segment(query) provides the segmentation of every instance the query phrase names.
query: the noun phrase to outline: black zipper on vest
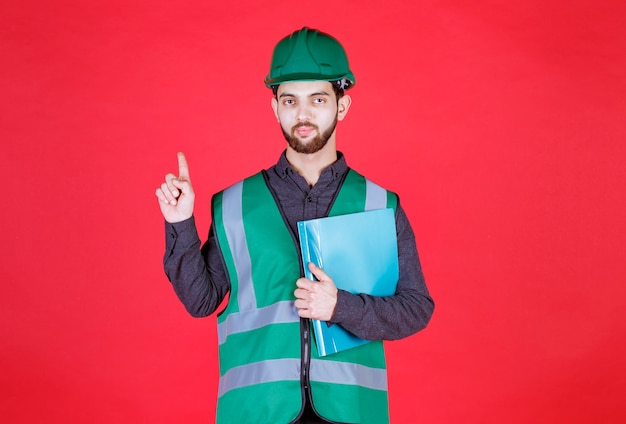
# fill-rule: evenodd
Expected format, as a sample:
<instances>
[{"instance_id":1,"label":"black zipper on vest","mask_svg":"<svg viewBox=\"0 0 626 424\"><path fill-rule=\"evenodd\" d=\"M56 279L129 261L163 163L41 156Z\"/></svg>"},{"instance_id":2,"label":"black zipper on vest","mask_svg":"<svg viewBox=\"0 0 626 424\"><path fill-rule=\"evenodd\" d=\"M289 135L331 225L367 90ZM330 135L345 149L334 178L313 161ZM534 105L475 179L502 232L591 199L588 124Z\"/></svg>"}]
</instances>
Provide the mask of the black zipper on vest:
<instances>
[{"instance_id":1,"label":"black zipper on vest","mask_svg":"<svg viewBox=\"0 0 626 424\"><path fill-rule=\"evenodd\" d=\"M302 404L301 409L294 422L298 421L304 412L307 404L308 403L313 410L318 415L313 404L310 388L310 380L309 373L312 343L311 338L311 326L310 319L306 318L300 318L301 357L301 386ZM301 272L299 276L304 277L304 266L300 251L300 246L298 238L291 227L276 193L269 183L269 178L266 171L262 169L262 174L266 185L272 196L277 206L286 227L291 235L298 254L299 263ZM333 198L324 216L328 216L331 209L341 189L350 169L343 175L337 190L334 194Z\"/></svg>"},{"instance_id":2,"label":"black zipper on vest","mask_svg":"<svg viewBox=\"0 0 626 424\"><path fill-rule=\"evenodd\" d=\"M305 409L306 404L311 401L309 378L310 354L311 347L310 332L310 320L305 318L300 318L300 325L301 353L301 371L300 375L302 404L301 409L297 416L296 421L301 417ZM269 183L269 177L264 169L262 172L265 182L278 208L284 223L288 230L291 236L297 251L300 252L300 248L298 238L292 229L275 192ZM302 259L300 253L297 254L301 271L300 276L304 276Z\"/></svg>"}]
</instances>

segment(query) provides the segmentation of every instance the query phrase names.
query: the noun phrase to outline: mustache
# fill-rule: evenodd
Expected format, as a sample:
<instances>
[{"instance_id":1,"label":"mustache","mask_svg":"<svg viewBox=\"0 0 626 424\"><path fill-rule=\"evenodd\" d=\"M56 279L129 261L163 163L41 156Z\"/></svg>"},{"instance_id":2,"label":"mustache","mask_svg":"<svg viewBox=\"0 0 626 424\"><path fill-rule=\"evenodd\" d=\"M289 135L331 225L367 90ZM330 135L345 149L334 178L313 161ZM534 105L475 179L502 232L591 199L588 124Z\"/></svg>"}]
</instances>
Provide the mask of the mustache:
<instances>
[{"instance_id":1,"label":"mustache","mask_svg":"<svg viewBox=\"0 0 626 424\"><path fill-rule=\"evenodd\" d=\"M301 122L296 124L292 127L292 131L296 130L297 128L304 127L311 127L317 130L318 128L315 124L308 122Z\"/></svg>"}]
</instances>

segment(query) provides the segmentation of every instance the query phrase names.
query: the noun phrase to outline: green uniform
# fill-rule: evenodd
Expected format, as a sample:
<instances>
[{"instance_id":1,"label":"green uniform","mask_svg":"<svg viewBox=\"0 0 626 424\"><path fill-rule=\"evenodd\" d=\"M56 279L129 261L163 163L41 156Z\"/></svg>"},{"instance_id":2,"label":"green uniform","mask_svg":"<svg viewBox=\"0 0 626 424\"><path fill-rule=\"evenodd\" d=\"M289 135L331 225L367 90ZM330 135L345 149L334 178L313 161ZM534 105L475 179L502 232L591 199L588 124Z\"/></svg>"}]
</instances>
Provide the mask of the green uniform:
<instances>
[{"instance_id":1,"label":"green uniform","mask_svg":"<svg viewBox=\"0 0 626 424\"><path fill-rule=\"evenodd\" d=\"M213 220L215 233L226 265L231 285L228 304L218 317L220 372L217 413L217 423L289 423L297 417L303 406L306 384L310 389L312 404L318 414L330 421L349 423L388 423L387 381L385 359L382 340L324 357L318 357L314 340L309 341L309 320L301 320L294 305L295 281L303 275L298 243L283 219L278 205L268 187L261 172L215 195L213 202ZM330 211L330 216L396 206L398 197L351 170L342 185Z\"/></svg>"}]
</instances>

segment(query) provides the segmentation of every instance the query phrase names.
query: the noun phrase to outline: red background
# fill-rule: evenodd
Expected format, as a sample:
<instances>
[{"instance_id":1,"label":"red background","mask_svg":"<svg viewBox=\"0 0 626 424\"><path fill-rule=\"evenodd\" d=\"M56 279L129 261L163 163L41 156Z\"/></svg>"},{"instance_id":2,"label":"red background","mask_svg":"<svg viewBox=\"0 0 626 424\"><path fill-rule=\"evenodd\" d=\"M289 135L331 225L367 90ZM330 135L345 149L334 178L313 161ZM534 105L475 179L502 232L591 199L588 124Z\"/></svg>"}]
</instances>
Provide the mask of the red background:
<instances>
[{"instance_id":1,"label":"red background","mask_svg":"<svg viewBox=\"0 0 626 424\"><path fill-rule=\"evenodd\" d=\"M187 315L162 272L163 230L154 191L166 172L176 171L176 151L186 151L198 199L196 211L200 234L208 233L210 194L274 162L285 145L270 108L270 92L262 85L275 41L305 24L335 34L347 48L357 78L350 115L339 127L338 144L351 166L399 193L416 232L422 263L437 308L429 329L403 341L388 343L392 421L396 423L625 423L625 220L626 7L622 1L482 1L290 2L125 1L115 0L69 1L5 0L0 7L0 121L2 188L1 216L0 413L3 422L177 423L213 420L217 381L215 317L196 321Z\"/></svg>"}]
</instances>

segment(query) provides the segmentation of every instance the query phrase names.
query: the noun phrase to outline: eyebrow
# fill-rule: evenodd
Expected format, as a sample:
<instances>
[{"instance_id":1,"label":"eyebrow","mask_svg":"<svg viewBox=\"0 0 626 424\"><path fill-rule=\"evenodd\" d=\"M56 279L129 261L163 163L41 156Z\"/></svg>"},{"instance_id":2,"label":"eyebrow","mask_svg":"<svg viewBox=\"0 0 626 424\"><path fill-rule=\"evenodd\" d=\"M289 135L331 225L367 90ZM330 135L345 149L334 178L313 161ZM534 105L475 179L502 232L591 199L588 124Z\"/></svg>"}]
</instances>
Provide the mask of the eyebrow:
<instances>
[{"instance_id":1,"label":"eyebrow","mask_svg":"<svg viewBox=\"0 0 626 424\"><path fill-rule=\"evenodd\" d=\"M324 91L318 91L320 92L315 92L310 94L308 97L323 96L329 96L330 94ZM288 92L287 92L280 94L279 98L288 97L297 97L297 96Z\"/></svg>"}]
</instances>

